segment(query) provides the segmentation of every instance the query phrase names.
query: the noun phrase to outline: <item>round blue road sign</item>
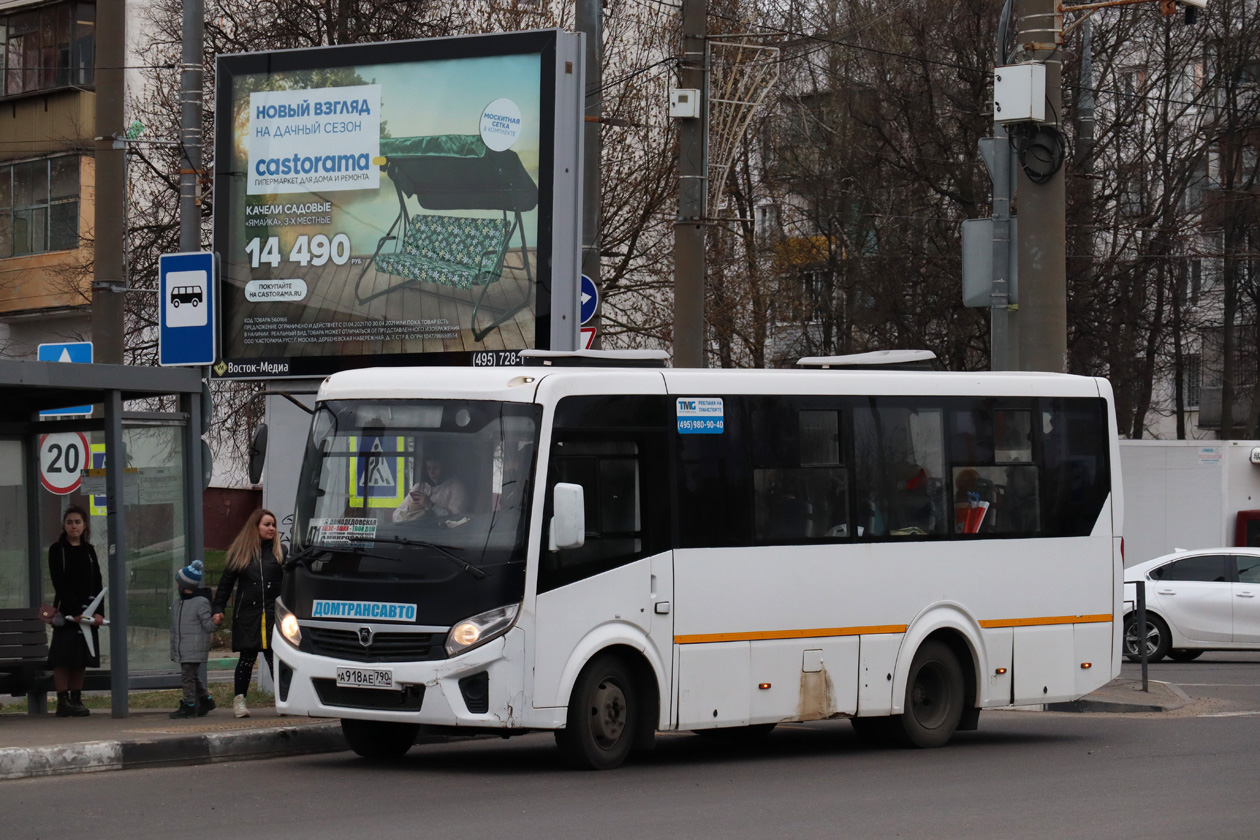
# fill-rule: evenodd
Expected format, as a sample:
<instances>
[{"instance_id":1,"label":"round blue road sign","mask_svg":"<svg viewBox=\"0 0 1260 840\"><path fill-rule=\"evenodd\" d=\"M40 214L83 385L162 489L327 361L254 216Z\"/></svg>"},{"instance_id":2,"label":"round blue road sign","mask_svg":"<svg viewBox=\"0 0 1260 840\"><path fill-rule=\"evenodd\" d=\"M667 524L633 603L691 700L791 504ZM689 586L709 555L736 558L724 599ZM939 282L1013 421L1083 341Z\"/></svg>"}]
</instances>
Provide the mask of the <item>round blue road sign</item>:
<instances>
[{"instance_id":1,"label":"round blue road sign","mask_svg":"<svg viewBox=\"0 0 1260 840\"><path fill-rule=\"evenodd\" d=\"M580 287L580 323L584 325L592 319L597 311L599 300L598 291L593 281L587 275L582 275Z\"/></svg>"}]
</instances>

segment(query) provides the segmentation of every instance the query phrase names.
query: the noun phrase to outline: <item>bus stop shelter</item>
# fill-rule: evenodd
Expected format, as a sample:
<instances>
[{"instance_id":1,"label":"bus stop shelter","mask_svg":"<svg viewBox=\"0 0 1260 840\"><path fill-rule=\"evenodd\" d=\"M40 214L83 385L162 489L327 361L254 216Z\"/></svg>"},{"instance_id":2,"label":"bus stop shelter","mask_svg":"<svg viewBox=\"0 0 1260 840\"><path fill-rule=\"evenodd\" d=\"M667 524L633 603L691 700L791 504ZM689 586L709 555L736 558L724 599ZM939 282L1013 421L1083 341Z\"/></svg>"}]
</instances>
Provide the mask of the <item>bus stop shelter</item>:
<instances>
[{"instance_id":1,"label":"bus stop shelter","mask_svg":"<svg viewBox=\"0 0 1260 840\"><path fill-rule=\"evenodd\" d=\"M127 717L130 689L179 687L178 665L169 661L169 614L175 571L203 553L202 494L209 455L201 436L208 421L209 397L199 369L0 360L0 608L34 608L52 598L46 565L47 546L59 538L64 508L75 503L88 510L92 536L108 591L105 609L110 625L101 632L102 670L88 671L86 688L111 690L113 717ZM90 416L41 415L41 411L90 407ZM46 696L32 695L28 707L31 712L46 711Z\"/></svg>"}]
</instances>

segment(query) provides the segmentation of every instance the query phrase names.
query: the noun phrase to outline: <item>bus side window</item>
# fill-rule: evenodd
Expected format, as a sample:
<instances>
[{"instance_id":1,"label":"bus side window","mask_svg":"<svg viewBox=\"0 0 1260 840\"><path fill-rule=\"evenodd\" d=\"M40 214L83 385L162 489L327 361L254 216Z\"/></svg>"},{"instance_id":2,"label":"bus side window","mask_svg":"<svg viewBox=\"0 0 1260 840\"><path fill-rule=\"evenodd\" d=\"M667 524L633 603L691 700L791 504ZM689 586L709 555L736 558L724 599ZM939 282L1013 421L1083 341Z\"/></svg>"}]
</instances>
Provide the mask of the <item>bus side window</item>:
<instances>
[{"instance_id":1,"label":"bus side window","mask_svg":"<svg viewBox=\"0 0 1260 840\"><path fill-rule=\"evenodd\" d=\"M1110 490L1108 464L1107 422L1104 400L1087 398L1041 399L1041 424L1043 460L1045 467L1044 527L1048 535L1083 536L1090 533Z\"/></svg>"},{"instance_id":2,"label":"bus side window","mask_svg":"<svg viewBox=\"0 0 1260 840\"><path fill-rule=\"evenodd\" d=\"M843 468L821 467L803 467L794 469L754 469L755 518L757 539L764 542L843 539L849 537L847 472Z\"/></svg>"},{"instance_id":3,"label":"bus side window","mask_svg":"<svg viewBox=\"0 0 1260 840\"><path fill-rule=\"evenodd\" d=\"M944 429L943 412L939 407L921 402L915 406L895 404L897 400L881 398L853 411L855 467L855 487L858 516L857 526L865 536L910 538L947 533L947 524L944 473Z\"/></svg>"},{"instance_id":4,"label":"bus side window","mask_svg":"<svg viewBox=\"0 0 1260 840\"><path fill-rule=\"evenodd\" d=\"M553 448L548 481L548 498L558 482L579 484L583 489L586 536L584 545L579 548L543 553L539 584L541 592L603 572L643 556L645 552L640 461L640 449L634 441L578 439L557 441Z\"/></svg>"},{"instance_id":5,"label":"bus side window","mask_svg":"<svg viewBox=\"0 0 1260 840\"><path fill-rule=\"evenodd\" d=\"M1034 463L1033 414L1030 406L996 405L992 398L958 399L949 413L951 473L954 512L952 532L957 535L1030 534L1039 532L1041 527L1039 481L1040 468Z\"/></svg>"}]
</instances>

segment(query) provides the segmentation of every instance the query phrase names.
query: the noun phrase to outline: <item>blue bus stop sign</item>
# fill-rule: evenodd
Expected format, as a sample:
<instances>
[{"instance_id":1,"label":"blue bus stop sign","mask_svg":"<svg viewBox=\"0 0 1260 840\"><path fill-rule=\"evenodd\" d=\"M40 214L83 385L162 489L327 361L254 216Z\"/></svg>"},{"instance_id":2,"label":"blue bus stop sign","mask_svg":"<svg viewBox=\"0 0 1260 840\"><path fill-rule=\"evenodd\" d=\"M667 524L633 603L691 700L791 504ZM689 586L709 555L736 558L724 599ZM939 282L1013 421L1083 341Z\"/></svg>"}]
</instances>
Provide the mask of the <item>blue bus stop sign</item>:
<instances>
[{"instance_id":1,"label":"blue bus stop sign","mask_svg":"<svg viewBox=\"0 0 1260 840\"><path fill-rule=\"evenodd\" d=\"M46 343L37 346L37 361L77 363L91 364L93 360L93 342ZM91 415L92 406L86 405L40 411L41 416L56 417Z\"/></svg>"},{"instance_id":2,"label":"blue bus stop sign","mask_svg":"<svg viewBox=\"0 0 1260 840\"><path fill-rule=\"evenodd\" d=\"M580 286L580 323L584 325L593 318L597 310L599 302L599 293L594 283L587 275L582 275Z\"/></svg>"},{"instance_id":3,"label":"blue bus stop sign","mask_svg":"<svg viewBox=\"0 0 1260 840\"><path fill-rule=\"evenodd\" d=\"M212 252L161 255L159 262L159 364L164 366L187 365L211 365L215 360L215 323L216 319L214 261Z\"/></svg>"}]
</instances>

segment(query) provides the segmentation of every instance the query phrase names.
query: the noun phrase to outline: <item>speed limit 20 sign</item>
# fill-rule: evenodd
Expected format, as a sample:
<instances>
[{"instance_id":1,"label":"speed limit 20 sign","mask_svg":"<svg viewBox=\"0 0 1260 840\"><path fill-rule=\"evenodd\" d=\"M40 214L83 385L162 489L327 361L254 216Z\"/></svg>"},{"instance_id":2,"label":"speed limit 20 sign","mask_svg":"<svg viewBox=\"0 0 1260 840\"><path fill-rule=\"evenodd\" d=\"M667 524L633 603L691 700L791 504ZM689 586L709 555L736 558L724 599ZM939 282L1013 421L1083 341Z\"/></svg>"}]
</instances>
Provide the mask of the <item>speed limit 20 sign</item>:
<instances>
[{"instance_id":1,"label":"speed limit 20 sign","mask_svg":"<svg viewBox=\"0 0 1260 840\"><path fill-rule=\"evenodd\" d=\"M66 495L76 490L81 484L81 471L89 465L89 448L87 439L83 434L72 432L51 434L42 437L40 443L40 480L45 489L57 495Z\"/></svg>"}]
</instances>

